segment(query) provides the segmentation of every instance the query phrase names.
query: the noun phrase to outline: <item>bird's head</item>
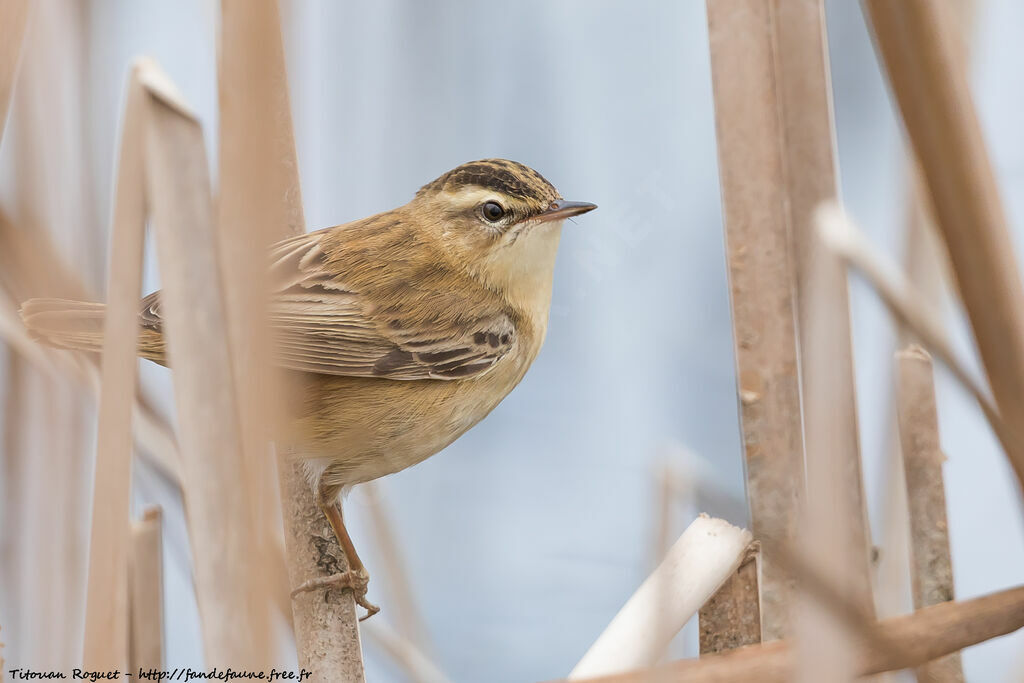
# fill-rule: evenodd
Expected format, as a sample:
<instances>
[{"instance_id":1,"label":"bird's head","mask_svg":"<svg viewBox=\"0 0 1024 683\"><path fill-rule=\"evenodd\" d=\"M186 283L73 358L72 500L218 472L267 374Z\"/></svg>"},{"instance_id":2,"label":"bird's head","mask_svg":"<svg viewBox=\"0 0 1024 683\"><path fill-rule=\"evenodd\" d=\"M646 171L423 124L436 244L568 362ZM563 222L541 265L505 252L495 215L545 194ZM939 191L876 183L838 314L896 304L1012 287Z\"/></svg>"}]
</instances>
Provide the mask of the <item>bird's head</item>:
<instances>
[{"instance_id":1,"label":"bird's head","mask_svg":"<svg viewBox=\"0 0 1024 683\"><path fill-rule=\"evenodd\" d=\"M556 189L539 173L520 163L502 159L488 159L462 164L421 188L409 208L455 260L486 284L515 298L530 297L549 289L562 225L566 219L598 208L594 204L562 200Z\"/></svg>"}]
</instances>

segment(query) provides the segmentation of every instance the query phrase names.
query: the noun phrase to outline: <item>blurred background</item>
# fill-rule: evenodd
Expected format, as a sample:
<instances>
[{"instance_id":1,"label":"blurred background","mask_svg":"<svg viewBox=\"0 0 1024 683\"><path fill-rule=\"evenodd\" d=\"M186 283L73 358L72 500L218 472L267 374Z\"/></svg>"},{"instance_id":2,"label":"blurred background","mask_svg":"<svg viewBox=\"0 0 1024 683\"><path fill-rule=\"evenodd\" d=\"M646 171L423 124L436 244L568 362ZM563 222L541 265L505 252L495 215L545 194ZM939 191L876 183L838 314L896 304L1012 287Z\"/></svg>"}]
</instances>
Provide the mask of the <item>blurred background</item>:
<instances>
[{"instance_id":1,"label":"blurred background","mask_svg":"<svg viewBox=\"0 0 1024 683\"><path fill-rule=\"evenodd\" d=\"M743 476L704 5L700 2L577 0L507 2L284 0L282 15L305 211L310 230L342 223L406 203L419 187L459 163L483 157L507 157L537 168L569 199L592 201L601 207L564 230L546 346L524 381L489 418L434 459L379 482L378 492L395 531L427 632L423 648L453 681L528 681L565 675L652 568L660 544L665 471L678 480L697 470L703 483L676 496L668 535L674 539L703 508L744 525ZM114 156L127 68L134 55L151 54L173 78L203 122L211 164L217 164L216 1L39 0L0 157L0 205L19 229L50 232L67 263L94 293L105 289ZM80 654L90 498L95 402L69 381L39 374L0 341L0 636L8 666L70 667ZM902 258L906 207L905 151L897 119L857 2L826 1L842 196L851 213L894 258ZM940 367L937 380L957 596L967 598L1017 584L1024 573L1024 529L1013 474L971 398ZM972 35L974 93L1017 244L1024 240L1024 5L1014 0L978 0ZM852 309L865 478L876 545L883 544L892 435L891 370L896 331L874 294L854 279ZM137 510L155 502L164 508L166 659L173 666L203 666L183 512L175 489L145 463L136 463L133 499ZM1018 633L965 651L968 681L1007 681L1024 671L1024 634ZM383 559L374 538L365 494L356 489L346 502L346 517L371 573ZM160 411L173 420L170 374L144 362L140 381ZM373 639L366 639L367 679L403 681L403 674ZM947 293L947 320L961 350L977 366L969 332ZM79 425L73 434L15 428L58 420ZM679 655L696 654L696 633L691 624L676 643ZM375 580L368 597L390 610L386 582ZM50 480L78 482L79 494L54 496ZM145 291L160 287L150 244Z\"/></svg>"}]
</instances>

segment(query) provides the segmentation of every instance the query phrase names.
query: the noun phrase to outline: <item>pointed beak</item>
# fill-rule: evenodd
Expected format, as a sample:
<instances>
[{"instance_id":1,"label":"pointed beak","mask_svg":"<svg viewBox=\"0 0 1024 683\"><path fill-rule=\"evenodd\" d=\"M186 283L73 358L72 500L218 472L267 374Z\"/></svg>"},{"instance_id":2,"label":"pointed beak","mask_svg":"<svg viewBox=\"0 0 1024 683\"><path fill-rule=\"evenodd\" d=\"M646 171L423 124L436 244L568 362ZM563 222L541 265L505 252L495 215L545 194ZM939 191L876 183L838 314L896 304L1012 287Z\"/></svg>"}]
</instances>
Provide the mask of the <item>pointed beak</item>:
<instances>
[{"instance_id":1,"label":"pointed beak","mask_svg":"<svg viewBox=\"0 0 1024 683\"><path fill-rule=\"evenodd\" d=\"M553 201L548 209L535 217L535 220L543 222L563 219L579 215L593 210L598 207L593 203L560 200Z\"/></svg>"}]
</instances>

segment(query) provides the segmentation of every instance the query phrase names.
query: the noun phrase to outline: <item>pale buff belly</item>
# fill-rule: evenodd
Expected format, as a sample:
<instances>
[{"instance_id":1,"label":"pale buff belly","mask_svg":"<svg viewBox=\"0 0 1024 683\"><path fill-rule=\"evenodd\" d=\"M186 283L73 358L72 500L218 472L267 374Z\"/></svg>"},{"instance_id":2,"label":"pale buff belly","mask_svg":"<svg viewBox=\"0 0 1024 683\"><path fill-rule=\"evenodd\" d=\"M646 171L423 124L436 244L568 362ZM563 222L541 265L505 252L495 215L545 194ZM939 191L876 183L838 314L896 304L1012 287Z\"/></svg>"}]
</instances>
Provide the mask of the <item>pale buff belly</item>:
<instances>
[{"instance_id":1,"label":"pale buff belly","mask_svg":"<svg viewBox=\"0 0 1024 683\"><path fill-rule=\"evenodd\" d=\"M409 381L310 375L302 398L303 414L293 421L294 437L302 446L301 456L310 459L311 477L325 496L337 495L343 488L394 473L421 462L444 448L484 418L520 381L532 359L507 357L486 374L478 379L454 381L429 380Z\"/></svg>"}]
</instances>

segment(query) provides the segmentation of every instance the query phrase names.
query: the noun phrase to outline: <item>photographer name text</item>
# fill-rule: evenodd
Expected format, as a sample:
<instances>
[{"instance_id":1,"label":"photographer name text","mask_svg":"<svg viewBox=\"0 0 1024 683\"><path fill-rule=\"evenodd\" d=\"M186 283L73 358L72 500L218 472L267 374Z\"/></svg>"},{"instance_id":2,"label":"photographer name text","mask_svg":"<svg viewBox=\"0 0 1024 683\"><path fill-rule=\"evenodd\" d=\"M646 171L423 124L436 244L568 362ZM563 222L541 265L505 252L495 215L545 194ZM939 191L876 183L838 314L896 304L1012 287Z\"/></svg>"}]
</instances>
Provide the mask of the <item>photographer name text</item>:
<instances>
[{"instance_id":1,"label":"photographer name text","mask_svg":"<svg viewBox=\"0 0 1024 683\"><path fill-rule=\"evenodd\" d=\"M272 669L268 671L252 671L216 668L206 671L183 667L166 670L140 668L136 673L116 670L108 671L91 671L75 668L71 672L35 670L26 668L8 669L12 681L29 680L51 680L56 679L88 681L95 683L102 681L128 681L132 680L147 681L226 681L245 680L280 681L305 681L311 676L311 672L303 669L297 671Z\"/></svg>"}]
</instances>

